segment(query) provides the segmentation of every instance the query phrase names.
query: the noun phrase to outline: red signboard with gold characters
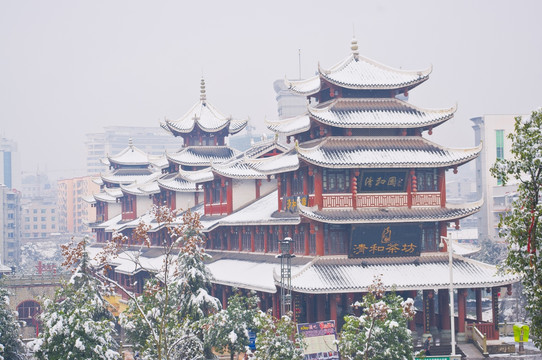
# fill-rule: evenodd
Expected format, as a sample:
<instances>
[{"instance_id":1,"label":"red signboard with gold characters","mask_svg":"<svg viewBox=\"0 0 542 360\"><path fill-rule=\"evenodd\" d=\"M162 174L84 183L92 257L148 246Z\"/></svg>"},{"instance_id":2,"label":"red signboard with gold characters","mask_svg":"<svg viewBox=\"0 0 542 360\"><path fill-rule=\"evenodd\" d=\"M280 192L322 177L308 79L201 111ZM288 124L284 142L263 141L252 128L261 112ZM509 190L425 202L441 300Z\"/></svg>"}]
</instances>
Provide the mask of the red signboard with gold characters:
<instances>
[{"instance_id":1,"label":"red signboard with gold characters","mask_svg":"<svg viewBox=\"0 0 542 360\"><path fill-rule=\"evenodd\" d=\"M422 233L420 226L416 224L410 224L406 225L365 225L353 226L349 256L353 258L387 257L416 256L420 255L420 245Z\"/></svg>"}]
</instances>

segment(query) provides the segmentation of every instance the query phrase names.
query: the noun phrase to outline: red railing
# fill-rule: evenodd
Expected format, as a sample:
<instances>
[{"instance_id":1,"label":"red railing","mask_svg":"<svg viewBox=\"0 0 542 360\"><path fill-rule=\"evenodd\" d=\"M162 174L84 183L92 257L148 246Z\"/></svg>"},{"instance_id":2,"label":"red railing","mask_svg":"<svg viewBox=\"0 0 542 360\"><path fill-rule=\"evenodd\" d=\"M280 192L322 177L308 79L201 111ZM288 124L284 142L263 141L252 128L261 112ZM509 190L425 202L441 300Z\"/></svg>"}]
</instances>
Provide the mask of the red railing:
<instances>
[{"instance_id":1,"label":"red railing","mask_svg":"<svg viewBox=\"0 0 542 360\"><path fill-rule=\"evenodd\" d=\"M498 340L499 338L499 333L497 329L495 328L495 324L491 323L477 323L473 325L481 332L479 333L481 333L486 336L487 340Z\"/></svg>"}]
</instances>

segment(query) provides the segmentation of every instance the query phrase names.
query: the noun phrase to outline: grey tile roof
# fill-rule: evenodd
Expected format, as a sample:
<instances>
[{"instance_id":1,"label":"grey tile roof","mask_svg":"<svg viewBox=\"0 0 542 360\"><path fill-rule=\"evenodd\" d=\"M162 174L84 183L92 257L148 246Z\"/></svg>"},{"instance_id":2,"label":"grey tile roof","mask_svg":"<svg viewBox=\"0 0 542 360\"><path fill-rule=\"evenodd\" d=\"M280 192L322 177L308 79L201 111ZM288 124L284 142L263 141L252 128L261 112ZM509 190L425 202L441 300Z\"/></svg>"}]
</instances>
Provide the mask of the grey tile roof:
<instances>
[{"instance_id":1,"label":"grey tile roof","mask_svg":"<svg viewBox=\"0 0 542 360\"><path fill-rule=\"evenodd\" d=\"M347 128L416 128L437 125L453 117L456 108L433 110L416 107L406 102L393 98L341 98L309 108L310 115L315 119L322 123L336 127Z\"/></svg>"},{"instance_id":2,"label":"grey tile roof","mask_svg":"<svg viewBox=\"0 0 542 360\"><path fill-rule=\"evenodd\" d=\"M447 207L414 207L410 208L402 207L378 208L340 209L327 209L319 210L299 205L299 213L304 217L326 223L342 224L363 223L400 223L411 222L434 221L449 221L465 217L473 214L481 208L483 201L467 204L463 206L447 204Z\"/></svg>"},{"instance_id":3,"label":"grey tile roof","mask_svg":"<svg viewBox=\"0 0 542 360\"><path fill-rule=\"evenodd\" d=\"M196 183L188 181L182 178L176 174L169 174L157 180L159 186L168 190L179 192L197 192Z\"/></svg>"},{"instance_id":4,"label":"grey tile roof","mask_svg":"<svg viewBox=\"0 0 542 360\"><path fill-rule=\"evenodd\" d=\"M298 148L299 157L309 163L328 168L350 168L354 167L369 168L445 167L459 165L477 157L481 150L481 144L477 147L469 149L452 149L443 147L419 136L385 137L329 137L311 141L300 144Z\"/></svg>"},{"instance_id":5,"label":"grey tile roof","mask_svg":"<svg viewBox=\"0 0 542 360\"><path fill-rule=\"evenodd\" d=\"M307 112L306 114L301 115L290 118L278 120L265 120L266 127L270 130L274 132L282 134L286 136L295 135L310 130L310 117Z\"/></svg>"},{"instance_id":6,"label":"grey tile roof","mask_svg":"<svg viewBox=\"0 0 542 360\"><path fill-rule=\"evenodd\" d=\"M197 126L204 131L210 133L217 132L227 127L230 134L236 133L243 129L248 124L248 119L242 120L232 119L232 116L225 116L212 105L208 101L200 99L187 113L177 120L174 121L168 120L161 124L163 128L175 134L184 133L189 133Z\"/></svg>"},{"instance_id":7,"label":"grey tile roof","mask_svg":"<svg viewBox=\"0 0 542 360\"><path fill-rule=\"evenodd\" d=\"M295 151L291 150L289 152L263 158L250 158L246 156L240 156L230 161L220 164L213 164L212 169L214 172L227 177L240 179L244 178L249 179L266 179L267 176L295 170L299 168L299 161Z\"/></svg>"},{"instance_id":8,"label":"grey tile roof","mask_svg":"<svg viewBox=\"0 0 542 360\"><path fill-rule=\"evenodd\" d=\"M424 253L419 257L393 258L361 259L349 259L345 257L327 257L317 258L303 269L292 276L292 290L304 293L331 293L354 292L366 292L375 275L381 275L384 285L390 290L394 287L397 291L412 290L448 289L449 283L449 270L448 255L444 253ZM455 288L481 288L495 286L503 286L519 281L516 276L498 274L495 266L479 262L454 255L453 264L453 279Z\"/></svg>"},{"instance_id":9,"label":"grey tile roof","mask_svg":"<svg viewBox=\"0 0 542 360\"><path fill-rule=\"evenodd\" d=\"M178 164L190 166L208 166L212 163L222 163L236 156L239 152L236 150L227 146L189 146L175 153L168 153L167 156L168 160Z\"/></svg>"},{"instance_id":10,"label":"grey tile roof","mask_svg":"<svg viewBox=\"0 0 542 360\"><path fill-rule=\"evenodd\" d=\"M368 58L360 56L356 54L351 54L347 58L327 70L318 65L318 75L304 80L285 80L286 86L292 91L298 94L307 96L312 95L320 91L322 80L349 89L366 89L370 90L379 89L399 89L407 87L412 88L427 80L433 68L415 71L396 69L377 62Z\"/></svg>"}]
</instances>

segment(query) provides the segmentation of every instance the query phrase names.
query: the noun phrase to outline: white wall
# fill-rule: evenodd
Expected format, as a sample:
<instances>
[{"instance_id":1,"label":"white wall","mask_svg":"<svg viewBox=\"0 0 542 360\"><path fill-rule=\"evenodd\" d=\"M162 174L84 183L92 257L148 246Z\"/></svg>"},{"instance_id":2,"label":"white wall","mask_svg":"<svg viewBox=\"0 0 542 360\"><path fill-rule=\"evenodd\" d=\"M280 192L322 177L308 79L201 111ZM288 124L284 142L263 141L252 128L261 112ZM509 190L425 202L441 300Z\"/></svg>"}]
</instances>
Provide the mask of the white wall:
<instances>
[{"instance_id":1,"label":"white wall","mask_svg":"<svg viewBox=\"0 0 542 360\"><path fill-rule=\"evenodd\" d=\"M249 180L245 180L233 179L233 211L237 210L248 204L256 199L256 191L255 180L251 179Z\"/></svg>"}]
</instances>

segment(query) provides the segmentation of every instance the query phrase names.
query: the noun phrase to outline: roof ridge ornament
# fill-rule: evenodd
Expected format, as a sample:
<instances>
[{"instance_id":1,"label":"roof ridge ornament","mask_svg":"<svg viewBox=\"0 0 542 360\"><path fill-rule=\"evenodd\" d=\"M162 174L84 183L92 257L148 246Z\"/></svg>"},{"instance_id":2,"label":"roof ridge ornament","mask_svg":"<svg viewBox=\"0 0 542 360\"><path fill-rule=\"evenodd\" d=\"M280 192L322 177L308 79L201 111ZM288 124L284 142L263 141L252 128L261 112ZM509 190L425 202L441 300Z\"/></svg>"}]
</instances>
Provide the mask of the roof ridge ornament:
<instances>
[{"instance_id":1,"label":"roof ridge ornament","mask_svg":"<svg viewBox=\"0 0 542 360\"><path fill-rule=\"evenodd\" d=\"M354 57L354 58L357 62L359 59L359 55L357 39L356 40L355 36L354 36L351 41L351 47L352 53Z\"/></svg>"},{"instance_id":2,"label":"roof ridge ornament","mask_svg":"<svg viewBox=\"0 0 542 360\"><path fill-rule=\"evenodd\" d=\"M133 140L132 137L129 137L129 145L128 143L130 150L131 148L132 153L134 150Z\"/></svg>"},{"instance_id":3,"label":"roof ridge ornament","mask_svg":"<svg viewBox=\"0 0 542 360\"><path fill-rule=\"evenodd\" d=\"M206 94L205 81L203 77L201 78L200 87L200 99L205 105L206 99Z\"/></svg>"}]
</instances>

